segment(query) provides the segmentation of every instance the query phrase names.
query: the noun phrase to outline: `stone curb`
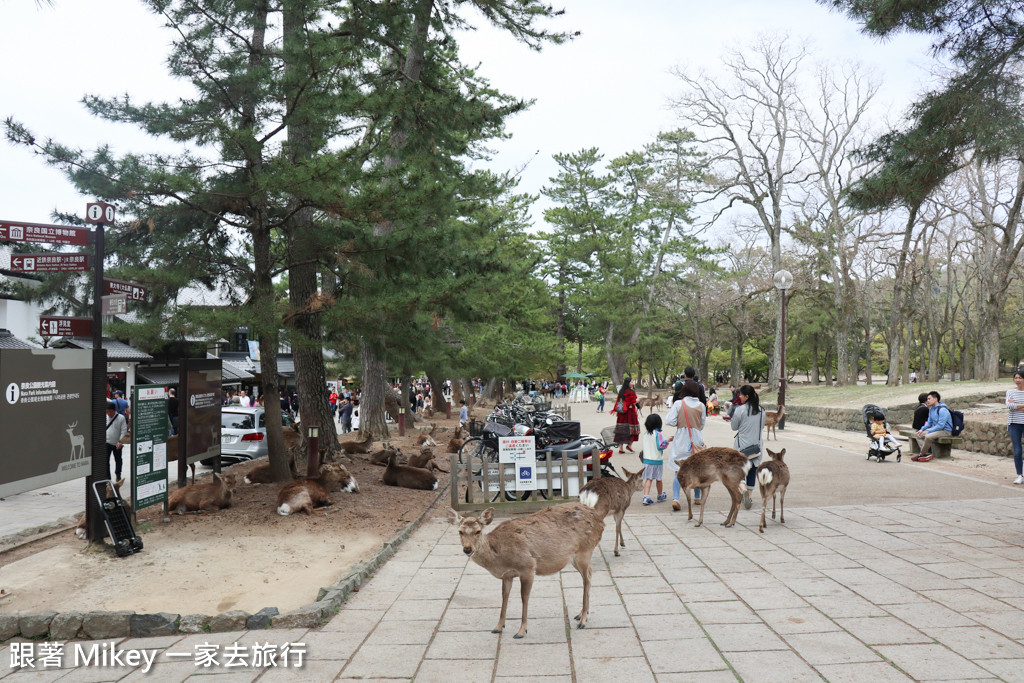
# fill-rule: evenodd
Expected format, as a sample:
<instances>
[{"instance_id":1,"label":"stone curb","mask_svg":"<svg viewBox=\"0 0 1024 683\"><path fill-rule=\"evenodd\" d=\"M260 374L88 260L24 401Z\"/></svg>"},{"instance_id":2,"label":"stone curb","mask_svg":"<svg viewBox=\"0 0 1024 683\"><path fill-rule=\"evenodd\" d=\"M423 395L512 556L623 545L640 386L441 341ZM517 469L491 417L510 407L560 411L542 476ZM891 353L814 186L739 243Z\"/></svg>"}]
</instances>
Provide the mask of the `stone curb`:
<instances>
[{"instance_id":1,"label":"stone curb","mask_svg":"<svg viewBox=\"0 0 1024 683\"><path fill-rule=\"evenodd\" d=\"M236 631L275 628L315 628L324 624L338 612L343 602L354 592L381 566L394 555L398 548L423 522L448 492L451 482L450 477L448 485L439 490L434 499L421 515L384 544L381 550L369 561L355 567L338 583L318 590L316 601L282 614L274 607L263 608L254 615L237 609L212 616L196 614L184 615L167 613L141 614L129 611L106 611L84 612L80 611L0 614L0 643L16 637L35 640L102 639Z\"/></svg>"}]
</instances>

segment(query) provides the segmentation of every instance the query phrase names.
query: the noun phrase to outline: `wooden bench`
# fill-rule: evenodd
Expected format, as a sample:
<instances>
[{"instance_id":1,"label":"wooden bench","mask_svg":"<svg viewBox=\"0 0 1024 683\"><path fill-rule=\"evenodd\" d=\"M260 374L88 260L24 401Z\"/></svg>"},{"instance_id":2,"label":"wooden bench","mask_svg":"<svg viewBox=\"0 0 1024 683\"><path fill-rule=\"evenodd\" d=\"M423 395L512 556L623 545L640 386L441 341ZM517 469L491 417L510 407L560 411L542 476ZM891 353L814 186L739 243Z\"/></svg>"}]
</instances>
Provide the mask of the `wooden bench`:
<instances>
[{"instance_id":1,"label":"wooden bench","mask_svg":"<svg viewBox=\"0 0 1024 683\"><path fill-rule=\"evenodd\" d=\"M933 455L938 458L951 457L951 453L952 447L963 443L963 438L950 436L951 437L941 437L933 442ZM913 430L900 430L900 435L908 438L911 448L912 455L920 454L920 446Z\"/></svg>"}]
</instances>

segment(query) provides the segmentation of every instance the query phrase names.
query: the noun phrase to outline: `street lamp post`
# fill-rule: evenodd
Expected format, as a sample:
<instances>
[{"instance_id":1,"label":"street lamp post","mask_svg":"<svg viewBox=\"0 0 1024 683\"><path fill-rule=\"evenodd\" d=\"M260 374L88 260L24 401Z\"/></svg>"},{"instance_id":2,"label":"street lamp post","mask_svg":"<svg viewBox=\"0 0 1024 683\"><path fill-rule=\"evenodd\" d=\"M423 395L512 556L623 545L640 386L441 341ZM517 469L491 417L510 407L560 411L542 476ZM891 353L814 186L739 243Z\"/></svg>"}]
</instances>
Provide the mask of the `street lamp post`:
<instances>
[{"instance_id":1,"label":"street lamp post","mask_svg":"<svg viewBox=\"0 0 1024 683\"><path fill-rule=\"evenodd\" d=\"M773 282L776 288L781 291L781 343L780 356L779 379L778 404L780 408L785 404L786 374L785 352L786 350L786 290L793 285L793 275L788 270L779 270L773 277Z\"/></svg>"}]
</instances>

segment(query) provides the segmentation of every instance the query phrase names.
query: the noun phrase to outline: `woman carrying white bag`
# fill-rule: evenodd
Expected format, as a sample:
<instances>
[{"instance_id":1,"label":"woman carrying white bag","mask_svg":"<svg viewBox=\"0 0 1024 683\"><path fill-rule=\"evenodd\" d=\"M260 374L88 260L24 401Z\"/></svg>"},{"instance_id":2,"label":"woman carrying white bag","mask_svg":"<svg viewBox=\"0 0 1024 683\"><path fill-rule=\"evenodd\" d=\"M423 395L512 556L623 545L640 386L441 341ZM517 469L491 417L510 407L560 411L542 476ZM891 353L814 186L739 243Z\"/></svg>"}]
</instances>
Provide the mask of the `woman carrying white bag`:
<instances>
[{"instance_id":1,"label":"woman carrying white bag","mask_svg":"<svg viewBox=\"0 0 1024 683\"><path fill-rule=\"evenodd\" d=\"M679 469L679 463L692 455L695 444L699 450L705 446L702 433L706 423L706 406L699 400L700 386L695 380L687 379L676 391L665 425L677 427L672 443L670 456L668 460L669 468L676 473ZM678 479L673 476L673 498L672 507L673 511L681 510L680 498L681 488ZM701 489L693 489L694 505L701 505Z\"/></svg>"}]
</instances>

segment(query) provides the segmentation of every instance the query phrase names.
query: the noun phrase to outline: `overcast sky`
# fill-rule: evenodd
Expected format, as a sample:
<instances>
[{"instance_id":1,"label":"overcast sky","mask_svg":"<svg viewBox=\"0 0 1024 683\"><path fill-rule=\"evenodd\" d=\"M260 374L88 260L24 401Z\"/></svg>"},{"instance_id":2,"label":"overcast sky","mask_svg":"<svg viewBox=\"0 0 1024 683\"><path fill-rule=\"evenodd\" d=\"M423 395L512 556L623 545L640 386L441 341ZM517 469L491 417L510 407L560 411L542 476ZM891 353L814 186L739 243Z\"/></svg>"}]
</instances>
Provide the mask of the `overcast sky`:
<instances>
[{"instance_id":1,"label":"overcast sky","mask_svg":"<svg viewBox=\"0 0 1024 683\"><path fill-rule=\"evenodd\" d=\"M685 0L565 0L565 15L553 27L583 34L569 43L535 52L487 29L462 37L464 61L479 64L481 73L503 92L537 101L530 110L510 121L511 140L500 143L492 164L499 170L523 167L521 190L537 194L557 169L550 155L596 146L609 158L643 147L660 131L679 127L666 103L680 89L671 67L715 69L725 49L744 45L762 31L784 31L809 40L820 58L838 61L856 60L877 73L883 84L878 105L898 115L927 82L932 61L923 38L905 35L884 44L862 36L853 23L810 0L720 0L716 2ZM164 63L172 35L140 3L132 0L55 0L54 7L40 7L32 0L0 0L0 52L5 66L0 72L0 118L12 117L28 125L36 135L87 148L109 143L117 152L153 150L155 142L129 127L104 123L90 117L79 102L84 94L113 95L127 92L137 101L172 99L181 88L166 77ZM0 219L49 223L52 210L83 212L88 198L79 197L61 175L24 150L0 140Z\"/></svg>"}]
</instances>

